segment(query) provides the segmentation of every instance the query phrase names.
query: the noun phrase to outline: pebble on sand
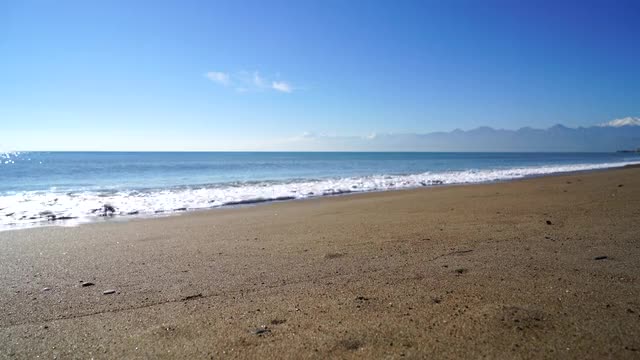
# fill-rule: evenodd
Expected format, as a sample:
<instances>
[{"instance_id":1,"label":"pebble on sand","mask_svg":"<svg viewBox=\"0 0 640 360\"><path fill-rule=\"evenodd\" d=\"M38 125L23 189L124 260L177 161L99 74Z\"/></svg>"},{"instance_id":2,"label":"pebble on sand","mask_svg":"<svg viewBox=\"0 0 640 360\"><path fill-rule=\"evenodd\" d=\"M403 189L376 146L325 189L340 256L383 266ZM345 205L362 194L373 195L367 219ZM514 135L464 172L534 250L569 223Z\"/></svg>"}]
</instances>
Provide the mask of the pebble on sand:
<instances>
[{"instance_id":1,"label":"pebble on sand","mask_svg":"<svg viewBox=\"0 0 640 360\"><path fill-rule=\"evenodd\" d=\"M265 327L261 328L259 328L254 330L253 333L256 335L261 335L266 334L271 332L271 330Z\"/></svg>"},{"instance_id":2,"label":"pebble on sand","mask_svg":"<svg viewBox=\"0 0 640 360\"><path fill-rule=\"evenodd\" d=\"M608 256L598 256L593 259L595 260L603 260L608 258Z\"/></svg>"},{"instance_id":3,"label":"pebble on sand","mask_svg":"<svg viewBox=\"0 0 640 360\"><path fill-rule=\"evenodd\" d=\"M103 295L107 295L116 293L116 290L111 289L103 291Z\"/></svg>"},{"instance_id":4,"label":"pebble on sand","mask_svg":"<svg viewBox=\"0 0 640 360\"><path fill-rule=\"evenodd\" d=\"M546 220L546 224L548 225L552 225L552 222L550 220Z\"/></svg>"},{"instance_id":5,"label":"pebble on sand","mask_svg":"<svg viewBox=\"0 0 640 360\"><path fill-rule=\"evenodd\" d=\"M80 285L83 287L85 287L94 286L95 284L91 282L84 282Z\"/></svg>"}]
</instances>

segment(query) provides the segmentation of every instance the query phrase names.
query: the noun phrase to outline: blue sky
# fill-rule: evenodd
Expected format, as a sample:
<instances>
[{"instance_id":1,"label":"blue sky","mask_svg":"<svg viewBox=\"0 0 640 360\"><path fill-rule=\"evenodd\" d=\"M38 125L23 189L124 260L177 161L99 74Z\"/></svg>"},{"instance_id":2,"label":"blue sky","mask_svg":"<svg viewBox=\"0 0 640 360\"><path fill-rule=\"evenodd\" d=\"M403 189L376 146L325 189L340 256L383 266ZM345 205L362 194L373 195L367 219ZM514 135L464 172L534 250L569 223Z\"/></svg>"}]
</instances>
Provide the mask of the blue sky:
<instances>
[{"instance_id":1,"label":"blue sky","mask_svg":"<svg viewBox=\"0 0 640 360\"><path fill-rule=\"evenodd\" d=\"M374 133L421 133L488 126L512 129L528 126L543 128L559 123L569 126L587 126L618 118L640 115L640 1L530 1L348 1L32 1L0 1L0 148L22 150L231 150L269 148L273 142L312 133L342 136L364 136Z\"/></svg>"}]
</instances>

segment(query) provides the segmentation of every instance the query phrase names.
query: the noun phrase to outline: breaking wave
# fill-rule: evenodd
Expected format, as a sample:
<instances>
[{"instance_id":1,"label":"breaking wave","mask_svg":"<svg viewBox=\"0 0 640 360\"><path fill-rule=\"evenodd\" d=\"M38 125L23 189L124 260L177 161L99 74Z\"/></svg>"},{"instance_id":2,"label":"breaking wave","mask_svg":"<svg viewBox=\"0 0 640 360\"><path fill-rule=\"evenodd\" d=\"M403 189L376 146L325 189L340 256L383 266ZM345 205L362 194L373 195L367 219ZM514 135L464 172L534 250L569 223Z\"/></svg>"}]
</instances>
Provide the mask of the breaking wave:
<instances>
[{"instance_id":1,"label":"breaking wave","mask_svg":"<svg viewBox=\"0 0 640 360\"><path fill-rule=\"evenodd\" d=\"M251 182L238 182L209 185L140 190L99 190L62 192L56 190L11 192L0 195L0 230L47 225L74 225L94 221L101 218L147 216L235 205L254 204L265 202L301 199L341 194L415 188L441 185L482 183L509 180L558 173L592 170L638 164L638 162L618 162L612 163L524 167L513 168L434 172L404 175L382 175L314 180L302 180Z\"/></svg>"}]
</instances>

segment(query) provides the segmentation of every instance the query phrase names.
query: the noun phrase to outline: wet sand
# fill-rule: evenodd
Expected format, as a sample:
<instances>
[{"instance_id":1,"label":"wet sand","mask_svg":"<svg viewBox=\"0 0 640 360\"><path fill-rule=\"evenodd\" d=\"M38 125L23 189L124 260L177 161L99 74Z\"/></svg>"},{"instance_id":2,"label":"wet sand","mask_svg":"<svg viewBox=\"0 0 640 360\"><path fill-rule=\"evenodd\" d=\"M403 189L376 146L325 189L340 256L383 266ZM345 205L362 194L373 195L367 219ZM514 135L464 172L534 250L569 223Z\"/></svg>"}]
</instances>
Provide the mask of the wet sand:
<instances>
[{"instance_id":1,"label":"wet sand","mask_svg":"<svg viewBox=\"0 0 640 360\"><path fill-rule=\"evenodd\" d=\"M71 228L54 227L0 232L0 358L45 358L392 358L640 358L640 168L628 168L481 185L444 187L344 196L193 213L163 218L101 223Z\"/></svg>"}]
</instances>

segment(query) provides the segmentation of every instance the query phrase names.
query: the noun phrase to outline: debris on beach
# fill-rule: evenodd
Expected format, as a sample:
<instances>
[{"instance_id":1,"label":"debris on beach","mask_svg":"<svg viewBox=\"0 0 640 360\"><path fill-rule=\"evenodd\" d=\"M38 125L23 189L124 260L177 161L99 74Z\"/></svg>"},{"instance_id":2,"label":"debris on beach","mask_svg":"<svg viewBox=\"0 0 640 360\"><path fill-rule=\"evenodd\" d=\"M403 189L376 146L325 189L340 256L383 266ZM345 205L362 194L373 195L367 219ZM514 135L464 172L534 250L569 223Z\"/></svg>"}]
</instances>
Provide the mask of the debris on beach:
<instances>
[{"instance_id":1,"label":"debris on beach","mask_svg":"<svg viewBox=\"0 0 640 360\"><path fill-rule=\"evenodd\" d=\"M82 282L81 286L84 287L94 286L95 284L92 282Z\"/></svg>"},{"instance_id":2,"label":"debris on beach","mask_svg":"<svg viewBox=\"0 0 640 360\"><path fill-rule=\"evenodd\" d=\"M593 259L596 260L601 260L608 259L608 256L597 256Z\"/></svg>"},{"instance_id":3,"label":"debris on beach","mask_svg":"<svg viewBox=\"0 0 640 360\"><path fill-rule=\"evenodd\" d=\"M103 295L107 295L116 293L116 290L111 289L103 291Z\"/></svg>"}]
</instances>

